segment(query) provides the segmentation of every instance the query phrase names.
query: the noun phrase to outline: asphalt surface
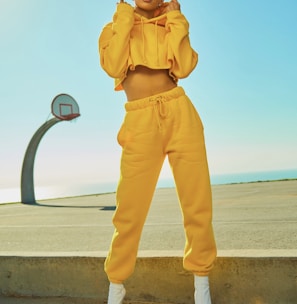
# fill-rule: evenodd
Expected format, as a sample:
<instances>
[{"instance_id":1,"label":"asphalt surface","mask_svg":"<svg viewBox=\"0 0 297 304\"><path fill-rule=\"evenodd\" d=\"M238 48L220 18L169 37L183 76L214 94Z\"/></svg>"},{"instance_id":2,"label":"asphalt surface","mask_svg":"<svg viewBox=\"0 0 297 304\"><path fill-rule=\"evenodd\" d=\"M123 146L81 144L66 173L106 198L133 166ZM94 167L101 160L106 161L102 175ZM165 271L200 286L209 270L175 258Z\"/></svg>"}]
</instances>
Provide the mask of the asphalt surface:
<instances>
[{"instance_id":1,"label":"asphalt surface","mask_svg":"<svg viewBox=\"0 0 297 304\"><path fill-rule=\"evenodd\" d=\"M78 254L107 251L109 246L113 231L112 216L115 204L115 193L37 201L37 205L27 205L19 203L0 205L0 255L26 254L77 253ZM297 249L297 179L287 181L263 182L213 186L213 223L218 250L284 250ZM144 229L139 250L144 251L162 251L167 250L182 251L185 243L181 212L175 190L172 188L156 189L156 191Z\"/></svg>"}]
</instances>

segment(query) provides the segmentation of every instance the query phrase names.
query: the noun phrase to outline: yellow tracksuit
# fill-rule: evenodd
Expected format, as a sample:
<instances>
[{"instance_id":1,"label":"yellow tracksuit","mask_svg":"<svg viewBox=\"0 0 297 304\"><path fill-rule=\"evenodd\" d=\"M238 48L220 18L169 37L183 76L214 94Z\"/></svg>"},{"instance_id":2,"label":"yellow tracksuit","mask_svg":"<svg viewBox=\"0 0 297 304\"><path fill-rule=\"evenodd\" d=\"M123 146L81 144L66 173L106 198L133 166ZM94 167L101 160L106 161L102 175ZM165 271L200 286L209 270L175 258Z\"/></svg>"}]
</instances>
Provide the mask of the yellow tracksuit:
<instances>
[{"instance_id":1,"label":"yellow tracksuit","mask_svg":"<svg viewBox=\"0 0 297 304\"><path fill-rule=\"evenodd\" d=\"M164 159L167 155L172 169L183 214L186 241L184 257L184 268L198 275L207 275L212 268L216 255L216 248L212 226L212 199L202 122L196 110L182 88L176 87L170 91L138 100L129 101L125 104L126 112L125 118L118 135L118 142L122 146L121 173L116 196L117 206L113 219L115 229L109 253L105 262L105 270L110 281L114 283L122 283L133 273L141 234ZM120 91L128 70L138 65L144 65L151 68L168 69L172 78L176 80L187 76L197 64L198 54L191 48L188 36L188 24L184 16L177 10L152 19L146 19L135 14L133 8L125 3L119 3L113 22L104 27L99 40L100 62L105 71L115 79L115 89ZM118 48L122 51L121 55Z\"/></svg>"}]
</instances>

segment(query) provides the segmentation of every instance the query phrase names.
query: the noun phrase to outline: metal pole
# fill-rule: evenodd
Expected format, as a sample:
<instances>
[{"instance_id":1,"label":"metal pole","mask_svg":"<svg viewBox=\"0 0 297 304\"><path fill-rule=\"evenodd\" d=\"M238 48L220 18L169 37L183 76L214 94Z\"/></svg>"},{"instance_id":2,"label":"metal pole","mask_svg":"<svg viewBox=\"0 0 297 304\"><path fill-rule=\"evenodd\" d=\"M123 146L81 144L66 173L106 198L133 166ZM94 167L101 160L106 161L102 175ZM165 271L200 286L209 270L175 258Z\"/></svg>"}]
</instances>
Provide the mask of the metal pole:
<instances>
[{"instance_id":1,"label":"metal pole","mask_svg":"<svg viewBox=\"0 0 297 304\"><path fill-rule=\"evenodd\" d=\"M57 118L53 118L43 124L36 132L32 138L27 148L23 162L21 177L21 202L25 204L36 204L34 186L34 164L36 152L39 144L42 138L49 128L50 129L54 124L63 121Z\"/></svg>"}]
</instances>

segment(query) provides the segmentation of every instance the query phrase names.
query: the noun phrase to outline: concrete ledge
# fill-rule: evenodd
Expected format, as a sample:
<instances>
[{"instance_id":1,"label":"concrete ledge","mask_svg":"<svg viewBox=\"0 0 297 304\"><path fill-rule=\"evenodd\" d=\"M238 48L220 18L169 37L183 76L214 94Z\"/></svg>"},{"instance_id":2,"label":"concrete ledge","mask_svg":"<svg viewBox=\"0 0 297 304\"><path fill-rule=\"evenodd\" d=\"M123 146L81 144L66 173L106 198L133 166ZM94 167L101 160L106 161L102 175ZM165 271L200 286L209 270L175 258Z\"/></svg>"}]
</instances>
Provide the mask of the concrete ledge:
<instances>
[{"instance_id":1,"label":"concrete ledge","mask_svg":"<svg viewBox=\"0 0 297 304\"><path fill-rule=\"evenodd\" d=\"M9 253L1 252L0 257L0 297L10 299L18 297L24 297L24 304L26 298L57 298L52 303L96 303L103 304L106 300L108 289L108 282L103 267L106 252L78 253L25 253ZM297 250L276 250L272 251L264 250L233 250L219 252L215 267L210 276L211 290L213 304L283 304L297 304ZM182 252L153 252L149 251L140 253L133 276L126 282L127 296L127 303L143 302L160 303L193 303L193 278L191 273L184 271L182 267ZM51 303L38 301L37 303Z\"/></svg>"}]
</instances>

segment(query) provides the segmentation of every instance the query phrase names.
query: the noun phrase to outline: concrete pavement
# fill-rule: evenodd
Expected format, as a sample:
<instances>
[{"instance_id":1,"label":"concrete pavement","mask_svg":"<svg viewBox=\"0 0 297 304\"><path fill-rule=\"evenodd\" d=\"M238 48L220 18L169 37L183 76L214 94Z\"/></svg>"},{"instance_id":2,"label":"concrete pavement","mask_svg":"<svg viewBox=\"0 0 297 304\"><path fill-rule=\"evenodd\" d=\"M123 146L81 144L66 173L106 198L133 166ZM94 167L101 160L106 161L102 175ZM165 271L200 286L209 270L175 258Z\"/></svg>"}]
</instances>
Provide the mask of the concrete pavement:
<instances>
[{"instance_id":1,"label":"concrete pavement","mask_svg":"<svg viewBox=\"0 0 297 304\"><path fill-rule=\"evenodd\" d=\"M9 204L0 206L0 296L0 304L29 303L103 303L106 299L108 284L102 268L113 230L111 222L115 201L115 193L96 195L40 201L38 205ZM211 275L211 285L213 304L276 303L290 304L297 303L297 180L290 181L268 182L213 186L214 210L214 227L218 248L218 259L214 270ZM134 275L127 281L127 301L134 303L138 302L181 303L193 303L192 276L182 269L182 251L184 244L184 237L181 213L174 189L158 189L155 194L140 245L139 257Z\"/></svg>"}]
</instances>

